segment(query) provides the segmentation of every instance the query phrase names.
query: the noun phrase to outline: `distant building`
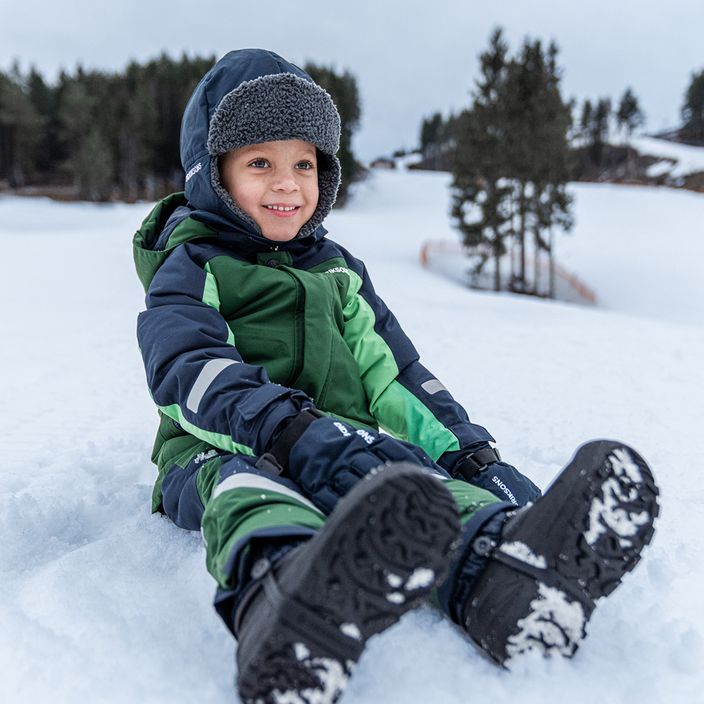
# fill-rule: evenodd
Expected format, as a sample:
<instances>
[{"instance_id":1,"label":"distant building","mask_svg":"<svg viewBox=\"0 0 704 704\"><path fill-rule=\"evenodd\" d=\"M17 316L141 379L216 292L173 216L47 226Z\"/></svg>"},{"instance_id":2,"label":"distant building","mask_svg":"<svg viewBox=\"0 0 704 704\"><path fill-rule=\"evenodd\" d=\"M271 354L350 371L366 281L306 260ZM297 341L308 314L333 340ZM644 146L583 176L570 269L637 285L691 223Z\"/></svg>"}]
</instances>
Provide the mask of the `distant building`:
<instances>
[{"instance_id":1,"label":"distant building","mask_svg":"<svg viewBox=\"0 0 704 704\"><path fill-rule=\"evenodd\" d=\"M394 160L386 157L380 157L371 162L370 167L376 169L376 168L387 169L395 169L396 165Z\"/></svg>"}]
</instances>

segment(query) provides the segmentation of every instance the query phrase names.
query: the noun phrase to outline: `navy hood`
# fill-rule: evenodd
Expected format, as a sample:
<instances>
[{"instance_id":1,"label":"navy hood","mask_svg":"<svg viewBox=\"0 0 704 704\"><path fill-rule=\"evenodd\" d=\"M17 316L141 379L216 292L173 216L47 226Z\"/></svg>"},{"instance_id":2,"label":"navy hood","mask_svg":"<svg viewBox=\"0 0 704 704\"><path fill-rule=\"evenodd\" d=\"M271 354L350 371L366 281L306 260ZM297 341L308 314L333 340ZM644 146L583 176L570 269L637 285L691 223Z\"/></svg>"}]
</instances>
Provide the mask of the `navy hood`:
<instances>
[{"instance_id":1,"label":"navy hood","mask_svg":"<svg viewBox=\"0 0 704 704\"><path fill-rule=\"evenodd\" d=\"M230 96L244 83L267 76L290 74L315 86L314 81L306 72L273 52L260 49L242 49L228 53L207 72L195 89L185 109L182 121L180 141L180 155L185 174L185 194L193 217L221 230L238 232L264 244L272 245L272 241L265 239L255 222L246 216L242 216L224 200L217 170L217 155L211 154L208 148L209 133L213 117L226 96ZM334 203L339 181L339 162L336 156L318 152L322 159L319 175L320 197L318 207L311 218L294 239L311 236L318 239L327 234L322 222ZM286 243L276 243L285 247Z\"/></svg>"}]
</instances>

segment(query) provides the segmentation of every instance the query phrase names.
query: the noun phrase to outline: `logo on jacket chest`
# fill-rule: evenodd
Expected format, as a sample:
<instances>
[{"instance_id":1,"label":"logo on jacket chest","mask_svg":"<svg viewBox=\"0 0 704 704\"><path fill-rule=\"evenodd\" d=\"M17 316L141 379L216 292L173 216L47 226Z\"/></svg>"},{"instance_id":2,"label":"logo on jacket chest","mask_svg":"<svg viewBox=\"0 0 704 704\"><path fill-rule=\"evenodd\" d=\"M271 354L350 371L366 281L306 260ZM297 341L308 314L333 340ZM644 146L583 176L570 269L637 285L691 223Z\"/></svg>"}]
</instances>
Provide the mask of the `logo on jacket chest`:
<instances>
[{"instance_id":1,"label":"logo on jacket chest","mask_svg":"<svg viewBox=\"0 0 704 704\"><path fill-rule=\"evenodd\" d=\"M338 266L339 267L334 267L325 271L324 273L327 274L344 273L350 275L350 270L344 267Z\"/></svg>"}]
</instances>

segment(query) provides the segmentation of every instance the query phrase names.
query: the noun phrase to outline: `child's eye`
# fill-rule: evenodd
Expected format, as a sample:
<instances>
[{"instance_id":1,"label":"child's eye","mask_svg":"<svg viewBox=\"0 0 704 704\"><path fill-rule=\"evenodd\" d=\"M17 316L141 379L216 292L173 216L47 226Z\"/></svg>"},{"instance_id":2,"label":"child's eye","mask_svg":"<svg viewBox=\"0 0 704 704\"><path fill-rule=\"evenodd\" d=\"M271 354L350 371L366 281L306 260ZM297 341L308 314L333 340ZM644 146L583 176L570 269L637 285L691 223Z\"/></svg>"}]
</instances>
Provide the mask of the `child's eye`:
<instances>
[{"instance_id":1,"label":"child's eye","mask_svg":"<svg viewBox=\"0 0 704 704\"><path fill-rule=\"evenodd\" d=\"M258 158L260 159L256 159L249 163L249 166L253 166L256 168L264 168L268 166L268 162L264 159L262 158Z\"/></svg>"},{"instance_id":2,"label":"child's eye","mask_svg":"<svg viewBox=\"0 0 704 704\"><path fill-rule=\"evenodd\" d=\"M316 167L315 166L311 161L305 160L303 161L302 161L297 164L298 168L302 169L303 170L308 170L313 169Z\"/></svg>"}]
</instances>

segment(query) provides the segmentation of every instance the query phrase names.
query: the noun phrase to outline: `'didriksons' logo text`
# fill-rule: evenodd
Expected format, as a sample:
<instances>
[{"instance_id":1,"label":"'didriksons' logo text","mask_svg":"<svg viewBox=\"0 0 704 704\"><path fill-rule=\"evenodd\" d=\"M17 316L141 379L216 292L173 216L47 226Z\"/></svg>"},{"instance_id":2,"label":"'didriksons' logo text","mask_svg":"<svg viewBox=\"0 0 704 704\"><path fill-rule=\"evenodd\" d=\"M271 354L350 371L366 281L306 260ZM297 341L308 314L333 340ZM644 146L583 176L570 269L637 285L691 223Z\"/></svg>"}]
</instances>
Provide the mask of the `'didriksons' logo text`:
<instances>
[{"instance_id":1,"label":"'didriksons' logo text","mask_svg":"<svg viewBox=\"0 0 704 704\"><path fill-rule=\"evenodd\" d=\"M199 162L195 165L186 173L185 180L187 182L196 174L202 169L202 162Z\"/></svg>"}]
</instances>

